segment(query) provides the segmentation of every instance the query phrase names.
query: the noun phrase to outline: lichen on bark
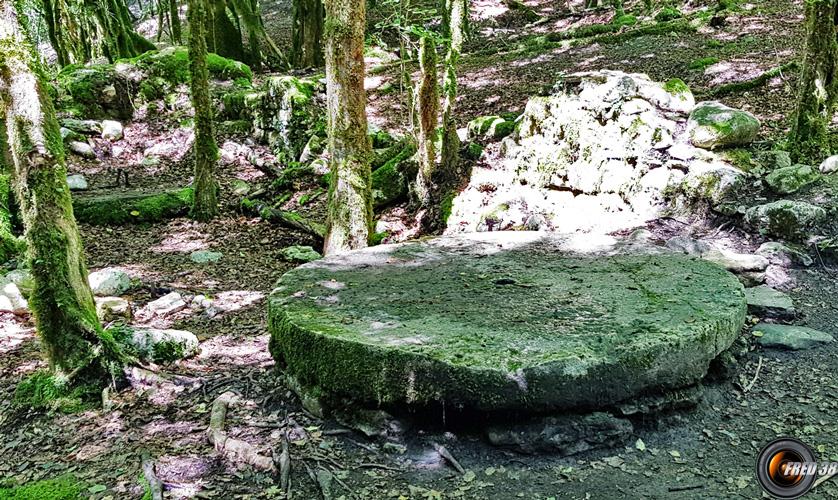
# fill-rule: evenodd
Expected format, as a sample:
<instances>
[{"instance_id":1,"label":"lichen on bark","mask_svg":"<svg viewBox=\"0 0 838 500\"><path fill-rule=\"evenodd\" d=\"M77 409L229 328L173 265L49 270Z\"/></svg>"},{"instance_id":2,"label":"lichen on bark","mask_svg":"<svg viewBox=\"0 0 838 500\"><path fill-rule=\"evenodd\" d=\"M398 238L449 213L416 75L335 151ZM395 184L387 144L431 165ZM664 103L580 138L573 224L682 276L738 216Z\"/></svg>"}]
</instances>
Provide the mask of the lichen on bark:
<instances>
[{"instance_id":1,"label":"lichen on bark","mask_svg":"<svg viewBox=\"0 0 838 500\"><path fill-rule=\"evenodd\" d=\"M792 159L799 162L818 161L829 154L828 128L833 117L838 89L838 79L835 74L838 69L838 40L836 40L836 19L838 19L838 2L834 0L812 0L805 3L807 34L806 53L798 90L797 110L789 139Z\"/></svg>"}]
</instances>

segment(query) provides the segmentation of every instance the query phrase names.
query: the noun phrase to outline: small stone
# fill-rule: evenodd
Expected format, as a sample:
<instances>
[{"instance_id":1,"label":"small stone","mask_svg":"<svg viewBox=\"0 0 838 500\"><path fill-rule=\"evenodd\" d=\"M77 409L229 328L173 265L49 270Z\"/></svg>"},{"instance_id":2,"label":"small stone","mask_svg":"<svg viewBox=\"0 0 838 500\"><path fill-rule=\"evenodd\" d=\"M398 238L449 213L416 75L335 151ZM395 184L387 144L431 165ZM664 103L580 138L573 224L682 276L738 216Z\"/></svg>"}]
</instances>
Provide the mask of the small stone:
<instances>
[{"instance_id":1,"label":"small stone","mask_svg":"<svg viewBox=\"0 0 838 500\"><path fill-rule=\"evenodd\" d=\"M676 143L668 149L668 154L673 158L685 161L692 159L696 156L696 151L694 147L688 144L682 143Z\"/></svg>"},{"instance_id":2,"label":"small stone","mask_svg":"<svg viewBox=\"0 0 838 500\"><path fill-rule=\"evenodd\" d=\"M117 296L122 294L131 288L131 280L127 273L117 268L106 268L89 274L88 280L94 295L101 296Z\"/></svg>"},{"instance_id":3,"label":"small stone","mask_svg":"<svg viewBox=\"0 0 838 500\"><path fill-rule=\"evenodd\" d=\"M758 286L764 284L766 280L766 272L750 271L736 273L739 280L746 288Z\"/></svg>"},{"instance_id":4,"label":"small stone","mask_svg":"<svg viewBox=\"0 0 838 500\"><path fill-rule=\"evenodd\" d=\"M194 356L199 352L199 342L196 336L188 331L168 329L137 328L132 331L132 344L141 358L148 359L158 362L169 362Z\"/></svg>"},{"instance_id":5,"label":"small stone","mask_svg":"<svg viewBox=\"0 0 838 500\"><path fill-rule=\"evenodd\" d=\"M383 444L382 448L385 452L393 454L397 454L404 455L407 451L407 447L401 444L387 441Z\"/></svg>"},{"instance_id":6,"label":"small stone","mask_svg":"<svg viewBox=\"0 0 838 500\"><path fill-rule=\"evenodd\" d=\"M28 302L24 297L17 285L18 284L8 281L7 282L0 284L0 311L16 313L19 314L28 312Z\"/></svg>"},{"instance_id":7,"label":"small stone","mask_svg":"<svg viewBox=\"0 0 838 500\"><path fill-rule=\"evenodd\" d=\"M808 267L814 263L813 259L806 253L779 242L766 242L759 247L755 254L761 255L767 258L771 264L781 265L787 267L794 263L801 264Z\"/></svg>"},{"instance_id":8,"label":"small stone","mask_svg":"<svg viewBox=\"0 0 838 500\"><path fill-rule=\"evenodd\" d=\"M70 151L81 157L89 159L95 159L96 157L95 151L93 149L88 143L79 141L71 141L68 146Z\"/></svg>"},{"instance_id":9,"label":"small stone","mask_svg":"<svg viewBox=\"0 0 838 500\"><path fill-rule=\"evenodd\" d=\"M102 126L100 122L93 120L81 120L69 118L61 120L61 126L80 134L94 135L98 135L102 133Z\"/></svg>"},{"instance_id":10,"label":"small stone","mask_svg":"<svg viewBox=\"0 0 838 500\"><path fill-rule=\"evenodd\" d=\"M315 134L310 137L310 138L304 147L298 161L301 163L306 164L317 158L325 150L325 141Z\"/></svg>"},{"instance_id":11,"label":"small stone","mask_svg":"<svg viewBox=\"0 0 838 500\"><path fill-rule=\"evenodd\" d=\"M763 271L768 267L769 263L768 259L762 256L751 254L741 254L723 249L715 249L701 255L701 258L715 263L734 273L755 272L759 272Z\"/></svg>"},{"instance_id":12,"label":"small stone","mask_svg":"<svg viewBox=\"0 0 838 500\"><path fill-rule=\"evenodd\" d=\"M305 263L317 260L322 258L321 254L309 246L291 246L284 249L280 252L283 258L290 262L301 263Z\"/></svg>"},{"instance_id":13,"label":"small stone","mask_svg":"<svg viewBox=\"0 0 838 500\"><path fill-rule=\"evenodd\" d=\"M700 256L703 254L712 250L712 245L704 241L697 240L686 236L675 236L667 241L665 245L668 249L689 255Z\"/></svg>"},{"instance_id":14,"label":"small stone","mask_svg":"<svg viewBox=\"0 0 838 500\"><path fill-rule=\"evenodd\" d=\"M180 293L176 292L171 292L147 304L144 309L144 315L148 315L160 317L165 317L185 309L187 306Z\"/></svg>"},{"instance_id":15,"label":"small stone","mask_svg":"<svg viewBox=\"0 0 838 500\"><path fill-rule=\"evenodd\" d=\"M68 186L71 191L80 191L88 189L88 183L86 179L83 175L79 174L73 174L67 176L67 182Z\"/></svg>"},{"instance_id":16,"label":"small stone","mask_svg":"<svg viewBox=\"0 0 838 500\"><path fill-rule=\"evenodd\" d=\"M96 297L95 299L97 314L100 320L104 323L120 320L126 323L130 322L132 318L132 312L130 304L127 300L120 297Z\"/></svg>"},{"instance_id":17,"label":"small stone","mask_svg":"<svg viewBox=\"0 0 838 500\"><path fill-rule=\"evenodd\" d=\"M74 141L83 141L85 140L84 136L74 131L64 127L60 127L60 133L63 142Z\"/></svg>"},{"instance_id":18,"label":"small stone","mask_svg":"<svg viewBox=\"0 0 838 500\"><path fill-rule=\"evenodd\" d=\"M191 253L190 258L193 262L201 264L218 262L223 256L223 253L206 250L199 250Z\"/></svg>"},{"instance_id":19,"label":"small stone","mask_svg":"<svg viewBox=\"0 0 838 500\"><path fill-rule=\"evenodd\" d=\"M834 341L833 336L825 332L802 326L761 323L756 325L753 329L754 334L762 334L757 337L757 343L764 347L794 350L801 350L813 348Z\"/></svg>"},{"instance_id":20,"label":"small stone","mask_svg":"<svg viewBox=\"0 0 838 500\"><path fill-rule=\"evenodd\" d=\"M785 167L777 169L770 173L765 179L767 185L775 192L781 194L792 194L804 187L815 182L820 178L820 174L817 170L810 166L797 164L789 167Z\"/></svg>"},{"instance_id":21,"label":"small stone","mask_svg":"<svg viewBox=\"0 0 838 500\"><path fill-rule=\"evenodd\" d=\"M124 137L124 130L123 126L120 122L112 120L103 120L101 126L102 130L101 135L104 139L114 142L120 140Z\"/></svg>"},{"instance_id":22,"label":"small stone","mask_svg":"<svg viewBox=\"0 0 838 500\"><path fill-rule=\"evenodd\" d=\"M830 174L838 171L838 155L834 155L829 157L820 164L819 169L822 174Z\"/></svg>"},{"instance_id":23,"label":"small stone","mask_svg":"<svg viewBox=\"0 0 838 500\"><path fill-rule=\"evenodd\" d=\"M0 280L0 284L7 283L13 283L18 286L19 289L25 298L28 298L34 289L34 282L29 271L26 269L17 269L9 272Z\"/></svg>"},{"instance_id":24,"label":"small stone","mask_svg":"<svg viewBox=\"0 0 838 500\"><path fill-rule=\"evenodd\" d=\"M250 184L240 179L236 179L233 183L233 187L232 191L235 196L243 197L250 193L251 189Z\"/></svg>"},{"instance_id":25,"label":"small stone","mask_svg":"<svg viewBox=\"0 0 838 500\"><path fill-rule=\"evenodd\" d=\"M773 289L765 285L745 289L745 295L749 313L757 316L764 317L787 318L795 316L796 312L793 301L787 294Z\"/></svg>"},{"instance_id":26,"label":"small stone","mask_svg":"<svg viewBox=\"0 0 838 500\"><path fill-rule=\"evenodd\" d=\"M467 130L467 136L468 140L485 140L489 141L496 140L500 140L511 134L514 129L515 122L506 120L499 116L492 115L477 118L468 123Z\"/></svg>"},{"instance_id":27,"label":"small stone","mask_svg":"<svg viewBox=\"0 0 838 500\"><path fill-rule=\"evenodd\" d=\"M748 112L731 108L719 102L711 101L699 103L691 113L688 123L691 142L695 146L707 149L714 149L720 147L748 144L754 140L760 131L760 123L754 115Z\"/></svg>"}]
</instances>

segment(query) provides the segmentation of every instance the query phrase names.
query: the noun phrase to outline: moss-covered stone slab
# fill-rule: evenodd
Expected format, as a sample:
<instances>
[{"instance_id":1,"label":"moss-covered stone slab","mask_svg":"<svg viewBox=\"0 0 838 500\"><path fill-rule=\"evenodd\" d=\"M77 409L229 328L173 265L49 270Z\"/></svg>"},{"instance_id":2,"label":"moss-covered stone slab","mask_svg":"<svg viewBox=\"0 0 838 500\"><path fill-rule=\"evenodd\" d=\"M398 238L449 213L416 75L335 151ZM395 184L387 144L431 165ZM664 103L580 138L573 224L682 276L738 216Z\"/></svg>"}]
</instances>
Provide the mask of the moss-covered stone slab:
<instances>
[{"instance_id":1,"label":"moss-covered stone slab","mask_svg":"<svg viewBox=\"0 0 838 500\"><path fill-rule=\"evenodd\" d=\"M735 277L714 264L680 255L570 253L563 250L562 241L543 233L509 232L446 237L397 245L385 245L319 260L292 270L282 277L269 299L270 350L279 365L303 385L322 393L374 404L444 404L484 410L544 410L605 407L650 392L693 385L706 374L710 361L732 344L744 323L746 306L742 286Z\"/></svg>"}]
</instances>

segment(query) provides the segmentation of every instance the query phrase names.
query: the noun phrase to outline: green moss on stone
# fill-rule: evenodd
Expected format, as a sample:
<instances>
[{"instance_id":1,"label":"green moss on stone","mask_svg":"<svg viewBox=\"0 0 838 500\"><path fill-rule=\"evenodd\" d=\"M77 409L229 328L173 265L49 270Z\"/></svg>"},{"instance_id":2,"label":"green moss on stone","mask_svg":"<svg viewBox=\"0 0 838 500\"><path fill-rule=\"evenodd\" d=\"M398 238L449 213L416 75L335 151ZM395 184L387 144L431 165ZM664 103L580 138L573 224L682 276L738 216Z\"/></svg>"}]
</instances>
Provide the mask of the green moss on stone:
<instances>
[{"instance_id":1,"label":"green moss on stone","mask_svg":"<svg viewBox=\"0 0 838 500\"><path fill-rule=\"evenodd\" d=\"M682 80L678 78L674 78L667 80L664 84L664 89L669 93L677 96L682 94L691 92L689 86Z\"/></svg>"},{"instance_id":2,"label":"green moss on stone","mask_svg":"<svg viewBox=\"0 0 838 500\"><path fill-rule=\"evenodd\" d=\"M154 193L135 193L95 196L91 197L79 196L75 197L73 201L74 213L78 221L96 225L119 225L128 223L155 222L167 218L176 217L187 213L192 203L193 191L191 187L181 189Z\"/></svg>"},{"instance_id":3,"label":"green moss on stone","mask_svg":"<svg viewBox=\"0 0 838 500\"><path fill-rule=\"evenodd\" d=\"M0 499L7 500L77 500L85 497L82 493L82 485L72 475L65 475L56 478L38 481L14 487L0 487Z\"/></svg>"},{"instance_id":4,"label":"green moss on stone","mask_svg":"<svg viewBox=\"0 0 838 500\"><path fill-rule=\"evenodd\" d=\"M299 268L283 276L269 301L270 351L280 365L304 385L369 403L418 404L436 402L490 409L543 410L618 402L650 387L690 385L705 375L709 362L738 336L746 314L742 287L735 277L711 263L675 256L559 257L547 249L519 246L477 259L462 246L448 253L438 245L413 243L382 250L355 252ZM366 299L371 292L377 297L373 303Z\"/></svg>"}]
</instances>

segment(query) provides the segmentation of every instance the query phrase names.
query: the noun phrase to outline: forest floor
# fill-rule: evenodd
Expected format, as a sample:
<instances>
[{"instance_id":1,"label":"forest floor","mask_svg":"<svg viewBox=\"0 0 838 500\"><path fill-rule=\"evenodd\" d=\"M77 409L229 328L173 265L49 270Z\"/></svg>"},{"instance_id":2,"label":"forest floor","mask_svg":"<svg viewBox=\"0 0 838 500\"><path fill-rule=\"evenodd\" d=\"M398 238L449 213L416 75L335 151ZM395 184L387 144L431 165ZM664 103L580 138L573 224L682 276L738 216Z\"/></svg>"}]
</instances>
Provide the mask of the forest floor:
<instances>
[{"instance_id":1,"label":"forest floor","mask_svg":"<svg viewBox=\"0 0 838 500\"><path fill-rule=\"evenodd\" d=\"M406 422L403 454L329 420L320 420L305 412L278 375L267 349L265 298L280 275L292 267L278 256L281 249L292 244L313 245L308 237L237 212L233 198L225 198L222 216L208 225L183 219L121 227L81 226L90 269L115 266L125 269L137 282L129 297L137 307L171 290L214 297L221 313L213 318L191 308L166 319L164 326L192 331L202 340L200 356L154 369L163 380L112 395L112 410L93 409L75 414L28 414L11 406L15 383L44 365L31 317L3 315L0 327L0 477L20 483L71 473L83 483L90 498L140 498L143 494L140 462L144 451L157 461L157 473L172 498L283 498L275 477L224 461L206 440L211 402L224 391L236 391L245 403L232 407L226 430L270 455L286 432L291 442L292 490L294 498L317 498L322 493L311 475L324 468L333 474L333 497L366 498L754 498L762 495L752 472L758 451L777 435L797 436L816 449L821 459L838 460L838 345L788 354L753 347L731 379L707 384L705 396L696 409L659 415L636 423L636 435L625 447L588 452L566 458L520 455L491 447L478 430L463 426L448 432L416 422ZM749 78L801 55L802 2L767 0L747 4L721 28L684 34L647 36L612 45L592 44L543 50L520 42L545 32L609 20L606 11L549 12L550 0L526 1L549 20L532 27L505 10L499 0L475 0L476 37L462 61L459 105L464 121L475 116L522 109L528 98L553 83L559 72L606 68L647 73L658 81L680 76L700 96L721 83ZM136 188L169 187L188 183L191 167L177 123L162 119L131 123L121 147L138 151L158 144L168 158L153 167L136 160L128 173ZM792 295L807 325L838 335L837 268L817 266L792 270ZM764 121L762 141L779 138L793 107L793 75L784 75L753 91L728 96L724 102L752 111ZM268 155L265 149L231 137L223 145L220 177L258 182L262 174L241 159L250 154ZM375 89L396 78L396 68L370 75L372 121L386 130L401 127L398 98ZM71 171L85 173L94 190L107 190L115 159L100 163L73 163ZM287 1L270 6L266 22L273 29L287 29ZM189 259L190 252L201 248L224 253L218 263L196 264ZM435 452L434 443L445 445L467 471L458 474ZM827 481L811 494L811 498L838 498L838 481ZM702 70L689 69L691 61L714 56L720 60Z\"/></svg>"}]
</instances>

